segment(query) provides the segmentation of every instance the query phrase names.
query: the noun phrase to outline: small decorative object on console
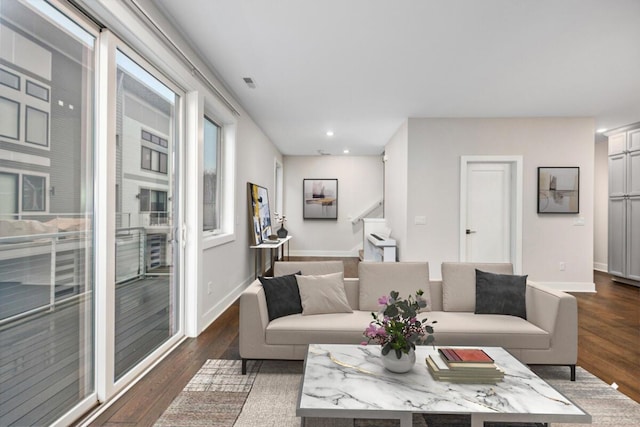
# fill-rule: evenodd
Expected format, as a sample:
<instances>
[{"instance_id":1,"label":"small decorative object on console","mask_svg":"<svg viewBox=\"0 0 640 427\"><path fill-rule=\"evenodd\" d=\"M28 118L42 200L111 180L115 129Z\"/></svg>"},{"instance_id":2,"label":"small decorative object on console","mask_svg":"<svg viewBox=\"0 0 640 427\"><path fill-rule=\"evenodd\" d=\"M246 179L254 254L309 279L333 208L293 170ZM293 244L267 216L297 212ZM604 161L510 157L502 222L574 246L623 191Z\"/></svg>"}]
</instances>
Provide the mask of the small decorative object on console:
<instances>
[{"instance_id":1,"label":"small decorative object on console","mask_svg":"<svg viewBox=\"0 0 640 427\"><path fill-rule=\"evenodd\" d=\"M286 238L288 234L288 230L284 228L284 224L286 220L286 216L280 214L276 212L275 214L276 220L280 225L280 227L277 231L277 236L280 238Z\"/></svg>"},{"instance_id":2,"label":"small decorative object on console","mask_svg":"<svg viewBox=\"0 0 640 427\"><path fill-rule=\"evenodd\" d=\"M434 341L432 325L437 322L427 323L428 319L419 320L417 316L420 309L426 308L427 302L423 296L423 290L418 290L414 296L410 296L406 299L400 299L397 291L390 292L389 296L382 296L377 301L382 307L380 311L372 314L373 320L363 334L367 339L363 344L373 342L381 345L381 352L384 360L390 354L398 360L402 358L407 358L412 361L406 370L400 371L395 368L386 367L393 372L405 372L411 369L415 360L414 352L416 343L429 344Z\"/></svg>"}]
</instances>

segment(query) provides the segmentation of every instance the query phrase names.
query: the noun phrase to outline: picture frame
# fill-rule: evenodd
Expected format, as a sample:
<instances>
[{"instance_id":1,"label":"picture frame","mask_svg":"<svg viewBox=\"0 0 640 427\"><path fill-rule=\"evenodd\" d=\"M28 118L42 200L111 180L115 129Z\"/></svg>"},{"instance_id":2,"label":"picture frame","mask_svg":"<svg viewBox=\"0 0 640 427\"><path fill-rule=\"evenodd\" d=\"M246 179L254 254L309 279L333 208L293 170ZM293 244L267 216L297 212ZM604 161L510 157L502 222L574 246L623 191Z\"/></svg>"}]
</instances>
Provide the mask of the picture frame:
<instances>
[{"instance_id":1,"label":"picture frame","mask_svg":"<svg viewBox=\"0 0 640 427\"><path fill-rule=\"evenodd\" d=\"M538 167L537 214L579 214L579 167Z\"/></svg>"},{"instance_id":2,"label":"picture frame","mask_svg":"<svg viewBox=\"0 0 640 427\"><path fill-rule=\"evenodd\" d=\"M314 219L337 220L338 216L338 179L303 179L303 219Z\"/></svg>"},{"instance_id":3,"label":"picture frame","mask_svg":"<svg viewBox=\"0 0 640 427\"><path fill-rule=\"evenodd\" d=\"M249 216L249 225L251 229L251 233L249 233L251 245L258 245L267 239L272 234L271 221L271 217L268 194L268 190L264 187L248 182L247 185Z\"/></svg>"}]
</instances>

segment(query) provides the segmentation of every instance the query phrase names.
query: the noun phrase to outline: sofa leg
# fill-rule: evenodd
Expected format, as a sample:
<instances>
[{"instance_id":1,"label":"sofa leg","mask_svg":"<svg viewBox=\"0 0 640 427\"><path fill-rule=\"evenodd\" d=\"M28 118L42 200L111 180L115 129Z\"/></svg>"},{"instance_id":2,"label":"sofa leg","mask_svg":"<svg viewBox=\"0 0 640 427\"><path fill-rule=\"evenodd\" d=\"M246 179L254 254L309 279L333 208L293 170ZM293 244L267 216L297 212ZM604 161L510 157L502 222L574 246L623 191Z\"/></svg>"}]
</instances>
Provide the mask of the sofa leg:
<instances>
[{"instance_id":1,"label":"sofa leg","mask_svg":"<svg viewBox=\"0 0 640 427\"><path fill-rule=\"evenodd\" d=\"M241 369L242 375L246 375L247 365L247 359L243 358L242 361L242 371Z\"/></svg>"},{"instance_id":2,"label":"sofa leg","mask_svg":"<svg viewBox=\"0 0 640 427\"><path fill-rule=\"evenodd\" d=\"M576 381L576 365L569 365L571 373L571 381Z\"/></svg>"}]
</instances>

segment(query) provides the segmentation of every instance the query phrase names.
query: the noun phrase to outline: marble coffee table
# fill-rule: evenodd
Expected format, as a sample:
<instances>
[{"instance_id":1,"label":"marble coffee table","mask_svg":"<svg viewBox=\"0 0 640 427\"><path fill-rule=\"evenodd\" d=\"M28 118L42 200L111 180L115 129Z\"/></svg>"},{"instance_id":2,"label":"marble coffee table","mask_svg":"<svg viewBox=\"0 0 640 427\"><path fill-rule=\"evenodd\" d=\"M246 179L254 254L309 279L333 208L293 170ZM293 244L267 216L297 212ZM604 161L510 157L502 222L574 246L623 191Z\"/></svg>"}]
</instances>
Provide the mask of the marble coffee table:
<instances>
[{"instance_id":1,"label":"marble coffee table","mask_svg":"<svg viewBox=\"0 0 640 427\"><path fill-rule=\"evenodd\" d=\"M482 347L505 372L505 379L497 384L459 384L437 381L432 378L425 363L425 358L437 349L431 346L419 346L416 351L417 361L411 372L403 374L395 374L385 370L380 359L380 348L376 345L312 345L308 349L296 413L304 423L306 417L399 419L401 427L412 427L412 413L453 414L470 414L472 427L481 427L485 421L505 422L576 423L591 423L591 416L549 385L502 348L494 347Z\"/></svg>"}]
</instances>

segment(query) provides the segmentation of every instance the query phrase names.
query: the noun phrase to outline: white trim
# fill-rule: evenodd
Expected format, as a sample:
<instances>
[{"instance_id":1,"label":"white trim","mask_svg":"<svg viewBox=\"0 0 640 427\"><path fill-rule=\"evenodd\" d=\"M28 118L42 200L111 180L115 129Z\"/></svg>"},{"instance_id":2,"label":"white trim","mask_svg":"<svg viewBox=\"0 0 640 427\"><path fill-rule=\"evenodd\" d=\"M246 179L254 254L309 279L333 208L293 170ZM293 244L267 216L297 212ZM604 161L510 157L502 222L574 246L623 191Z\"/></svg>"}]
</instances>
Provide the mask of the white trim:
<instances>
[{"instance_id":1,"label":"white trim","mask_svg":"<svg viewBox=\"0 0 640 427\"><path fill-rule=\"evenodd\" d=\"M50 167L51 159L46 157L28 154L12 151L0 149L0 159L5 160L28 164L29 165L35 165L39 166Z\"/></svg>"},{"instance_id":2,"label":"white trim","mask_svg":"<svg viewBox=\"0 0 640 427\"><path fill-rule=\"evenodd\" d=\"M115 164L116 154L116 147L111 141L116 141L116 98L110 94L116 93L115 38L111 32L104 30L99 36L97 53L98 61L96 84L97 89L96 127L95 131L96 139L94 180L95 208L95 315L95 364L96 390L99 402L106 402L115 392L113 381L114 375L115 329L115 209L115 191L114 193L116 170Z\"/></svg>"},{"instance_id":3,"label":"white trim","mask_svg":"<svg viewBox=\"0 0 640 427\"><path fill-rule=\"evenodd\" d=\"M595 283L591 282L547 282L533 281L534 283L542 285L547 287L553 289L566 292L577 292L592 293L596 293Z\"/></svg>"},{"instance_id":4,"label":"white trim","mask_svg":"<svg viewBox=\"0 0 640 427\"><path fill-rule=\"evenodd\" d=\"M593 269L597 271L608 273L608 265L609 264L605 263L594 262L594 266Z\"/></svg>"},{"instance_id":5,"label":"white trim","mask_svg":"<svg viewBox=\"0 0 640 427\"><path fill-rule=\"evenodd\" d=\"M466 199L467 187L467 167L469 163L511 163L515 168L515 200L513 201L515 210L513 229L514 229L512 256L514 273L521 274L522 270L522 235L523 213L523 156L461 156L460 167L460 202L459 225L459 260L462 262L466 261L466 221L465 221L467 205Z\"/></svg>"}]
</instances>

